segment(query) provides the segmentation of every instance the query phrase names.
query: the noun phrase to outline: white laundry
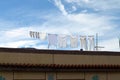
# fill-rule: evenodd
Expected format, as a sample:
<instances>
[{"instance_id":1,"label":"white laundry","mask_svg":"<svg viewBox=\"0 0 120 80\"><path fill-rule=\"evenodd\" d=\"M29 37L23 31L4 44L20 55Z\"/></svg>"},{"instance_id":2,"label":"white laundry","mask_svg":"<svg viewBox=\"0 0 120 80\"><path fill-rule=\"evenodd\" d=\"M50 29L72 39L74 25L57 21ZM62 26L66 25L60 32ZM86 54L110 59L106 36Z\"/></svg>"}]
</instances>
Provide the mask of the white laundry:
<instances>
[{"instance_id":1,"label":"white laundry","mask_svg":"<svg viewBox=\"0 0 120 80\"><path fill-rule=\"evenodd\" d=\"M86 36L80 36L80 39L81 49L86 50L87 50L87 43Z\"/></svg>"},{"instance_id":2,"label":"white laundry","mask_svg":"<svg viewBox=\"0 0 120 80\"><path fill-rule=\"evenodd\" d=\"M67 39L66 35L59 35L58 40L58 44L60 48L66 48L67 46Z\"/></svg>"},{"instance_id":3,"label":"white laundry","mask_svg":"<svg viewBox=\"0 0 120 80\"><path fill-rule=\"evenodd\" d=\"M70 44L71 48L77 48L78 46L78 36L70 36Z\"/></svg>"},{"instance_id":4,"label":"white laundry","mask_svg":"<svg viewBox=\"0 0 120 80\"><path fill-rule=\"evenodd\" d=\"M95 47L94 36L88 36L88 49L91 51L93 51Z\"/></svg>"},{"instance_id":5,"label":"white laundry","mask_svg":"<svg viewBox=\"0 0 120 80\"><path fill-rule=\"evenodd\" d=\"M48 42L49 40L48 48L51 46L56 46L57 48L57 34L48 34Z\"/></svg>"},{"instance_id":6,"label":"white laundry","mask_svg":"<svg viewBox=\"0 0 120 80\"><path fill-rule=\"evenodd\" d=\"M43 32L39 33L40 39L41 40L46 40L47 38L47 33L41 33Z\"/></svg>"}]
</instances>

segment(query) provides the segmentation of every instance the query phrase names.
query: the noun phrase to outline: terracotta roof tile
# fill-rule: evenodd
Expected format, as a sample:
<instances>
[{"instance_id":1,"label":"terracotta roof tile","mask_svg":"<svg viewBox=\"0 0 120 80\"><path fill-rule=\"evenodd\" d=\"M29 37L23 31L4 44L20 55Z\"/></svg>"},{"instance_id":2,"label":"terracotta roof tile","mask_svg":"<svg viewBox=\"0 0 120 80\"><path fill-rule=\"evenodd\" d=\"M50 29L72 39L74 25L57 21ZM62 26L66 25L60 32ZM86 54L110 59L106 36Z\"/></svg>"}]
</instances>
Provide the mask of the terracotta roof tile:
<instances>
[{"instance_id":1,"label":"terracotta roof tile","mask_svg":"<svg viewBox=\"0 0 120 80\"><path fill-rule=\"evenodd\" d=\"M80 65L75 65L71 64L73 65L67 64L28 64L22 63L24 64L18 63L0 63L0 66L13 67L39 67L52 68L120 68L120 65L111 65L113 64L107 65L108 64L96 65L97 64L93 65L87 65L89 64L82 65L84 64Z\"/></svg>"}]
</instances>

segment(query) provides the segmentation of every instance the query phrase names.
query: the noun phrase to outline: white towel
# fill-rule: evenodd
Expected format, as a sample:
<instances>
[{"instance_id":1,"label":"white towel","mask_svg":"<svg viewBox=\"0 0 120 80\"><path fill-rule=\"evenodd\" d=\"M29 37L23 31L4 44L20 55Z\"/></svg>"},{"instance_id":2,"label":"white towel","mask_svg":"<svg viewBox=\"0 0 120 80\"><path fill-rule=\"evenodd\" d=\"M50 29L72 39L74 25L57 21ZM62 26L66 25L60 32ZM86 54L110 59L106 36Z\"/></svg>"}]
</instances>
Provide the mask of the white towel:
<instances>
[{"instance_id":1,"label":"white towel","mask_svg":"<svg viewBox=\"0 0 120 80\"><path fill-rule=\"evenodd\" d=\"M81 49L86 50L87 50L87 43L86 36L80 36L80 39Z\"/></svg>"},{"instance_id":2,"label":"white towel","mask_svg":"<svg viewBox=\"0 0 120 80\"><path fill-rule=\"evenodd\" d=\"M58 44L60 48L66 48L67 46L67 36L65 35L59 35L58 38Z\"/></svg>"},{"instance_id":3,"label":"white towel","mask_svg":"<svg viewBox=\"0 0 120 80\"><path fill-rule=\"evenodd\" d=\"M94 37L95 36L88 36L88 50L93 51L95 46Z\"/></svg>"},{"instance_id":4,"label":"white towel","mask_svg":"<svg viewBox=\"0 0 120 80\"><path fill-rule=\"evenodd\" d=\"M49 40L48 48L51 46L56 46L57 48L57 34L48 34L48 42Z\"/></svg>"},{"instance_id":5,"label":"white towel","mask_svg":"<svg viewBox=\"0 0 120 80\"><path fill-rule=\"evenodd\" d=\"M78 46L78 36L70 36L70 44L71 48L77 48Z\"/></svg>"},{"instance_id":6,"label":"white towel","mask_svg":"<svg viewBox=\"0 0 120 80\"><path fill-rule=\"evenodd\" d=\"M46 40L47 38L47 33L41 33L43 32L39 33L40 39L41 40Z\"/></svg>"}]
</instances>

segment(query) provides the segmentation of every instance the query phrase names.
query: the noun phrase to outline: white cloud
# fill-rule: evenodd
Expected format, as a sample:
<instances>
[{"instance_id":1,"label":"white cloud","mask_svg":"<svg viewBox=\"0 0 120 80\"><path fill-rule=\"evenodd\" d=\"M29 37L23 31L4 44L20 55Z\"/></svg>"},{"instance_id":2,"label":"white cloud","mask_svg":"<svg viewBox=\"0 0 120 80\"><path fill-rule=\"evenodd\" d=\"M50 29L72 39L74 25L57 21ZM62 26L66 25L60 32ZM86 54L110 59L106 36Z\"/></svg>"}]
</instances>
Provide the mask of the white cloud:
<instances>
[{"instance_id":1,"label":"white cloud","mask_svg":"<svg viewBox=\"0 0 120 80\"><path fill-rule=\"evenodd\" d=\"M101 45L103 47L105 47L100 50L104 51L108 50L111 51L120 51L119 44L119 40L116 38L111 38L113 39L105 40L104 41L99 43L99 45Z\"/></svg>"},{"instance_id":2,"label":"white cloud","mask_svg":"<svg viewBox=\"0 0 120 80\"><path fill-rule=\"evenodd\" d=\"M99 12L97 11L104 12L105 13L109 11L110 12L114 12L112 11L117 12L119 12L120 6L119 8L120 4L120 0L108 0L110 1L106 0L98 0L100 1L96 0L54 0L55 4L58 4L56 6L58 7L63 14L68 13L72 11L75 11L74 10L74 7L73 9L72 6L79 8L78 10L76 8L75 12L76 10L79 11L81 11L79 10L83 8L84 9L85 8L90 9L94 11L95 11ZM71 8L71 11L70 10L67 10L65 9L70 8L69 4L70 5L71 5L72 10Z\"/></svg>"},{"instance_id":3,"label":"white cloud","mask_svg":"<svg viewBox=\"0 0 120 80\"><path fill-rule=\"evenodd\" d=\"M101 1L95 0L93 0L91 1L89 6L93 7L91 8L96 8L102 10L107 10L120 9L119 4L120 6L120 0L108 0L110 1L104 0L99 0Z\"/></svg>"},{"instance_id":4,"label":"white cloud","mask_svg":"<svg viewBox=\"0 0 120 80\"><path fill-rule=\"evenodd\" d=\"M69 3L75 2L74 3L84 2L88 3L90 1L88 0L64 0Z\"/></svg>"},{"instance_id":5,"label":"white cloud","mask_svg":"<svg viewBox=\"0 0 120 80\"><path fill-rule=\"evenodd\" d=\"M78 9L74 6L72 6L73 11L76 11Z\"/></svg>"},{"instance_id":6,"label":"white cloud","mask_svg":"<svg viewBox=\"0 0 120 80\"><path fill-rule=\"evenodd\" d=\"M42 25L43 27L42 31L43 29L45 32L54 33L63 33L67 34L72 33L87 34L94 34L98 32L98 33L103 34L104 34L105 30L106 31L114 30L112 29L116 26L113 24L111 24L111 20L113 19L106 16L102 16L94 14L86 14L83 13L79 14L71 14L64 16L60 15L56 16L52 16L51 18L49 18L47 22L46 22ZM52 18L54 17L58 17L56 18ZM98 28L99 26L99 30Z\"/></svg>"},{"instance_id":7,"label":"white cloud","mask_svg":"<svg viewBox=\"0 0 120 80\"><path fill-rule=\"evenodd\" d=\"M107 32L110 31L116 28L117 25L112 23L112 20L115 20L117 18L112 16L101 15L93 12L93 13L90 14L88 13L87 13L87 9L83 10L84 11L76 14L71 14L71 13L68 13L67 15L64 16L66 19L64 19L62 17L59 17L60 20L63 20L63 22L64 22L64 20L65 20L65 23L63 23L64 25L58 23L58 22L60 22L59 19L58 22L56 22L56 19L55 19L55 24L57 23L58 24L57 26L59 27L59 26L63 26L66 27L66 26L70 27L68 28L71 33L72 30L74 32L75 31L76 32L76 31L78 32L81 31L81 32L87 32L87 33L96 33L96 32L101 32L103 34L106 30ZM94 9L96 9L96 7L98 7L98 9L105 6L110 6L111 8L116 5L115 4L112 4L118 2L119 3L120 1L117 0L114 0L114 1L105 1L105 0L97 1L97 0L63 0L69 3L76 3L72 5L76 8L76 4L79 4L80 5L81 4L81 6L80 7L83 7L86 6L86 7L90 7ZM61 5L61 6L65 6L65 4L64 3L62 3L62 0L55 0L56 3L61 3L59 6L56 7L59 7ZM68 11L64 8L64 11ZM111 5L109 4L108 3L111 3ZM64 14L63 10L62 13ZM118 7L118 4L116 8ZM105 7L106 9L109 9ZM101 6L99 4L101 4ZM65 24L66 26L64 26ZM48 22L51 23L51 22ZM80 27L80 30L79 30ZM107 3L107 2L109 2ZM112 2L114 2L112 3ZM68 5L69 5L69 4ZM84 5L85 4L85 5ZM94 6L95 5L95 6ZM94 7L93 6L94 6ZM104 10L104 9L103 9ZM99 28L99 29L98 29Z\"/></svg>"},{"instance_id":8,"label":"white cloud","mask_svg":"<svg viewBox=\"0 0 120 80\"><path fill-rule=\"evenodd\" d=\"M62 5L61 0L54 0L55 2L55 4L60 10L63 14L63 15L67 15L68 14L65 9L63 3Z\"/></svg>"},{"instance_id":9,"label":"white cloud","mask_svg":"<svg viewBox=\"0 0 120 80\"><path fill-rule=\"evenodd\" d=\"M14 39L14 41L27 38L28 36L29 31L28 28L16 28L7 30L3 31L5 30L1 31L0 37L1 35L0 40L2 42L13 41Z\"/></svg>"},{"instance_id":10,"label":"white cloud","mask_svg":"<svg viewBox=\"0 0 120 80\"><path fill-rule=\"evenodd\" d=\"M29 41L27 40L23 41L19 40L20 41L16 41L3 43L0 44L1 47L10 47L14 48L25 47L29 47L29 45L34 44L35 44L34 41L30 41L29 39Z\"/></svg>"},{"instance_id":11,"label":"white cloud","mask_svg":"<svg viewBox=\"0 0 120 80\"><path fill-rule=\"evenodd\" d=\"M0 39L0 47L4 47L19 48L36 48L43 49L47 49L47 46L45 42L41 41L38 39L36 39L30 38L29 31L34 30L32 31L37 31L38 27L34 28L35 27L30 28L32 27L28 27L24 28L20 28L14 29L7 31L2 31L2 35L0 35L1 36Z\"/></svg>"}]
</instances>

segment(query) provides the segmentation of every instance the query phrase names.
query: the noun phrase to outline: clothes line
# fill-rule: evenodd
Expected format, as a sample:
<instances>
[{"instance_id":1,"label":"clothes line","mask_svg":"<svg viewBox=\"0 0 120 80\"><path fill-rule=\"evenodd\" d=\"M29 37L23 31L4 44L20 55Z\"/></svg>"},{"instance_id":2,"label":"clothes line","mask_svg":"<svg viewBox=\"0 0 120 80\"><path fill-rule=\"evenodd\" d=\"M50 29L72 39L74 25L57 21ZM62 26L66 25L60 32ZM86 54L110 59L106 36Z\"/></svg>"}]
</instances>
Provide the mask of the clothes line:
<instances>
[{"instance_id":1,"label":"clothes line","mask_svg":"<svg viewBox=\"0 0 120 80\"><path fill-rule=\"evenodd\" d=\"M48 42L48 49L52 46L56 47L57 48L67 48L69 46L71 48L78 48L79 45L80 47L80 49L87 50L94 50L95 43L94 36L90 36L76 35L61 34L52 34L41 32L30 31L29 34L31 38L34 38L39 39L45 41L47 40ZM80 41L80 45L79 43Z\"/></svg>"}]
</instances>

